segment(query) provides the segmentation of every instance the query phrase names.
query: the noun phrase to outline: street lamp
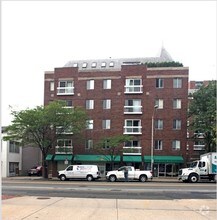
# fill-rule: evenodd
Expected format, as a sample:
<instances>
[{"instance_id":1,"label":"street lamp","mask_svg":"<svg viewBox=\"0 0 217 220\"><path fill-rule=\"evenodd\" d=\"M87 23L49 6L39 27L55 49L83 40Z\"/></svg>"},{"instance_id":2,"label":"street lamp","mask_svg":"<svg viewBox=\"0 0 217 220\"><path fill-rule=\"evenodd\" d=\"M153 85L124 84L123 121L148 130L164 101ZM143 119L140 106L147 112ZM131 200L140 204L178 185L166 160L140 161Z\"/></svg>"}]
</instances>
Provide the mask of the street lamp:
<instances>
[{"instance_id":1,"label":"street lamp","mask_svg":"<svg viewBox=\"0 0 217 220\"><path fill-rule=\"evenodd\" d=\"M154 121L155 109L159 108L158 107L158 105L155 105L154 108L152 115L152 125L151 140L151 171L153 172L154 157L154 154L153 156L154 152Z\"/></svg>"}]
</instances>

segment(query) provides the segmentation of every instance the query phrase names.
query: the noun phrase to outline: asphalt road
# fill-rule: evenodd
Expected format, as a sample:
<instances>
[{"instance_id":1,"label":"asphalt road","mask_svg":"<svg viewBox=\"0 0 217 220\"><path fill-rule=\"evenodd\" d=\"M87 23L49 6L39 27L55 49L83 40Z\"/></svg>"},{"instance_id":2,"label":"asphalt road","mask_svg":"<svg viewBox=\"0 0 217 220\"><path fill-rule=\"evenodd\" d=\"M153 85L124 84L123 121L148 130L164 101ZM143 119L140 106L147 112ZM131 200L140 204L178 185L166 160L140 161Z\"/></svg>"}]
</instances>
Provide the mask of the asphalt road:
<instances>
[{"instance_id":1,"label":"asphalt road","mask_svg":"<svg viewBox=\"0 0 217 220\"><path fill-rule=\"evenodd\" d=\"M99 198L122 199L149 199L153 200L158 199L166 200L177 199L216 199L216 184L212 182L213 183L184 183L176 181L165 181L161 180L149 182L142 183L138 182L117 182L113 183L104 181L95 181L91 182L83 181L67 181L51 180L29 179L20 180L12 179L3 179L2 182L2 194L5 195L36 196L51 197L59 197L82 198Z\"/></svg>"}]
</instances>

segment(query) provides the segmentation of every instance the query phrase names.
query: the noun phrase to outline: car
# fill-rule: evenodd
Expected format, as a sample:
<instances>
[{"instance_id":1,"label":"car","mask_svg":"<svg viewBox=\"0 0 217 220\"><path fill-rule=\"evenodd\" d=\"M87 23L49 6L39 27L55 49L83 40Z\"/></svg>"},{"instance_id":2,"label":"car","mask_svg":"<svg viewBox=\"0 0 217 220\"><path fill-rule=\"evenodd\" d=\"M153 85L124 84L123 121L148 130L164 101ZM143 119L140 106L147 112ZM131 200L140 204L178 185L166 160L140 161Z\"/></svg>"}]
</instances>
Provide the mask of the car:
<instances>
[{"instance_id":1,"label":"car","mask_svg":"<svg viewBox=\"0 0 217 220\"><path fill-rule=\"evenodd\" d=\"M42 175L42 166L36 166L32 167L29 171L28 169L28 175L31 176L33 175L40 176Z\"/></svg>"}]
</instances>

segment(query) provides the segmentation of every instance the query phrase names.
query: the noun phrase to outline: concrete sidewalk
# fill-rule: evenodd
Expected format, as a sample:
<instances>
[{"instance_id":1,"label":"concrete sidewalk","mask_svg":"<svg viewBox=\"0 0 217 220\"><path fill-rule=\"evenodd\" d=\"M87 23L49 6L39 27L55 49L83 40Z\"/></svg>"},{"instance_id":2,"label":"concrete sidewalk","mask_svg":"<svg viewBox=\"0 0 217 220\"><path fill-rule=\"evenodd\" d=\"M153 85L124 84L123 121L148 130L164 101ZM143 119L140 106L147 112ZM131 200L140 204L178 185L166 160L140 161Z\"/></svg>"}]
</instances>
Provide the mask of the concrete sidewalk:
<instances>
[{"instance_id":1,"label":"concrete sidewalk","mask_svg":"<svg viewBox=\"0 0 217 220\"><path fill-rule=\"evenodd\" d=\"M97 220L101 219L106 220L146 220L144 219L153 220L184 220L188 219L195 220L205 220L209 219L212 220L217 219L217 200L199 200L195 199L189 200L142 200L108 199L97 199L75 198L51 197L41 197L25 196L23 197L19 197L8 199L2 201L2 220L36 220L34 219L44 220L50 219L55 220Z\"/></svg>"}]
</instances>

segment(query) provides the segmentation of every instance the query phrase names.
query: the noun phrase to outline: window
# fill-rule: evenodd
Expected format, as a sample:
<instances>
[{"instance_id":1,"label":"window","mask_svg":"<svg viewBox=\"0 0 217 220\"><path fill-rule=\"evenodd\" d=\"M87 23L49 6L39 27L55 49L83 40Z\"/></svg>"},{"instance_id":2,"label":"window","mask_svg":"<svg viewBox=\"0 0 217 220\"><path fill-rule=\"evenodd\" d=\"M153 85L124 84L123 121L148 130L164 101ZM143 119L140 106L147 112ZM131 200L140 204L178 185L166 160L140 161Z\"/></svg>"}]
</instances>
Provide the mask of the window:
<instances>
[{"instance_id":1,"label":"window","mask_svg":"<svg viewBox=\"0 0 217 220\"><path fill-rule=\"evenodd\" d=\"M96 68L97 64L96 62L93 62L91 66L92 68Z\"/></svg>"},{"instance_id":2,"label":"window","mask_svg":"<svg viewBox=\"0 0 217 220\"><path fill-rule=\"evenodd\" d=\"M111 120L103 120L102 123L102 128L105 129L110 129Z\"/></svg>"},{"instance_id":3,"label":"window","mask_svg":"<svg viewBox=\"0 0 217 220\"><path fill-rule=\"evenodd\" d=\"M70 139L58 139L57 142L56 151L55 153L65 154L69 153L69 154L73 153L73 151L72 140Z\"/></svg>"},{"instance_id":4,"label":"window","mask_svg":"<svg viewBox=\"0 0 217 220\"><path fill-rule=\"evenodd\" d=\"M160 109L163 109L163 103L164 105L163 99L156 99L155 101L155 105L159 106L156 108Z\"/></svg>"},{"instance_id":5,"label":"window","mask_svg":"<svg viewBox=\"0 0 217 220\"><path fill-rule=\"evenodd\" d=\"M159 78L157 78L156 81L156 88L163 88L164 87L164 83L163 79Z\"/></svg>"},{"instance_id":6,"label":"window","mask_svg":"<svg viewBox=\"0 0 217 220\"><path fill-rule=\"evenodd\" d=\"M140 93L144 92L142 90L143 85L142 87L142 80L140 79L126 79L125 84L125 93Z\"/></svg>"},{"instance_id":7,"label":"window","mask_svg":"<svg viewBox=\"0 0 217 220\"><path fill-rule=\"evenodd\" d=\"M181 120L175 119L173 121L173 129L178 130L182 129L181 128Z\"/></svg>"},{"instance_id":8,"label":"window","mask_svg":"<svg viewBox=\"0 0 217 220\"><path fill-rule=\"evenodd\" d=\"M93 90L94 88L94 80L88 80L87 83L87 90Z\"/></svg>"},{"instance_id":9,"label":"window","mask_svg":"<svg viewBox=\"0 0 217 220\"><path fill-rule=\"evenodd\" d=\"M74 67L78 67L78 63L74 63L73 66Z\"/></svg>"},{"instance_id":10,"label":"window","mask_svg":"<svg viewBox=\"0 0 217 220\"><path fill-rule=\"evenodd\" d=\"M138 140L130 140L132 141L128 141L124 143L123 152L123 154L128 155L141 155L141 148L140 141Z\"/></svg>"},{"instance_id":11,"label":"window","mask_svg":"<svg viewBox=\"0 0 217 220\"><path fill-rule=\"evenodd\" d=\"M181 109L181 99L174 99L173 102L173 109Z\"/></svg>"},{"instance_id":12,"label":"window","mask_svg":"<svg viewBox=\"0 0 217 220\"><path fill-rule=\"evenodd\" d=\"M178 78L174 78L176 79L173 79L173 88L182 88L182 79Z\"/></svg>"},{"instance_id":13,"label":"window","mask_svg":"<svg viewBox=\"0 0 217 220\"><path fill-rule=\"evenodd\" d=\"M172 149L175 150L180 150L180 141L178 140L173 140L172 143Z\"/></svg>"},{"instance_id":14,"label":"window","mask_svg":"<svg viewBox=\"0 0 217 220\"><path fill-rule=\"evenodd\" d=\"M87 68L87 63L85 61L82 65L82 68Z\"/></svg>"},{"instance_id":15,"label":"window","mask_svg":"<svg viewBox=\"0 0 217 220\"><path fill-rule=\"evenodd\" d=\"M105 99L107 100L103 100L103 109L111 109L111 100L109 99Z\"/></svg>"},{"instance_id":16,"label":"window","mask_svg":"<svg viewBox=\"0 0 217 220\"><path fill-rule=\"evenodd\" d=\"M126 101L125 99L124 113L127 114L141 114L142 112L141 99L127 99Z\"/></svg>"},{"instance_id":17,"label":"window","mask_svg":"<svg viewBox=\"0 0 217 220\"><path fill-rule=\"evenodd\" d=\"M86 139L85 148L86 149L92 149L93 147L93 140L92 139L88 139L87 141Z\"/></svg>"},{"instance_id":18,"label":"window","mask_svg":"<svg viewBox=\"0 0 217 220\"><path fill-rule=\"evenodd\" d=\"M86 100L86 109L94 109L94 100Z\"/></svg>"},{"instance_id":19,"label":"window","mask_svg":"<svg viewBox=\"0 0 217 220\"><path fill-rule=\"evenodd\" d=\"M134 120L129 119L125 120L124 133L125 134L141 134L141 130L142 128L141 124L141 120L133 119Z\"/></svg>"},{"instance_id":20,"label":"window","mask_svg":"<svg viewBox=\"0 0 217 220\"><path fill-rule=\"evenodd\" d=\"M20 150L19 143L14 141L9 141L9 152L12 153L20 153Z\"/></svg>"},{"instance_id":21,"label":"window","mask_svg":"<svg viewBox=\"0 0 217 220\"><path fill-rule=\"evenodd\" d=\"M57 91L57 95L73 95L74 93L74 82L70 80L62 81L63 80L59 81Z\"/></svg>"},{"instance_id":22,"label":"window","mask_svg":"<svg viewBox=\"0 0 217 220\"><path fill-rule=\"evenodd\" d=\"M157 129L162 130L163 128L163 120L162 119L159 119L155 120L155 129Z\"/></svg>"},{"instance_id":23,"label":"window","mask_svg":"<svg viewBox=\"0 0 217 220\"><path fill-rule=\"evenodd\" d=\"M105 149L109 149L110 148L109 141L107 140L105 140L103 144L103 148Z\"/></svg>"},{"instance_id":24,"label":"window","mask_svg":"<svg viewBox=\"0 0 217 220\"><path fill-rule=\"evenodd\" d=\"M51 81L50 84L50 91L54 91L54 81Z\"/></svg>"},{"instance_id":25,"label":"window","mask_svg":"<svg viewBox=\"0 0 217 220\"><path fill-rule=\"evenodd\" d=\"M101 67L101 68L105 68L106 66L106 62L102 62Z\"/></svg>"},{"instance_id":26,"label":"window","mask_svg":"<svg viewBox=\"0 0 217 220\"><path fill-rule=\"evenodd\" d=\"M93 129L93 120L87 120L86 123L86 129Z\"/></svg>"},{"instance_id":27,"label":"window","mask_svg":"<svg viewBox=\"0 0 217 220\"><path fill-rule=\"evenodd\" d=\"M155 140L154 145L154 149L157 150L162 150L163 148L163 144L162 140Z\"/></svg>"},{"instance_id":28,"label":"window","mask_svg":"<svg viewBox=\"0 0 217 220\"><path fill-rule=\"evenodd\" d=\"M103 89L111 89L111 79L106 79L104 80L103 81Z\"/></svg>"},{"instance_id":29,"label":"window","mask_svg":"<svg viewBox=\"0 0 217 220\"><path fill-rule=\"evenodd\" d=\"M109 65L109 67L114 67L114 62L112 60Z\"/></svg>"}]
</instances>

